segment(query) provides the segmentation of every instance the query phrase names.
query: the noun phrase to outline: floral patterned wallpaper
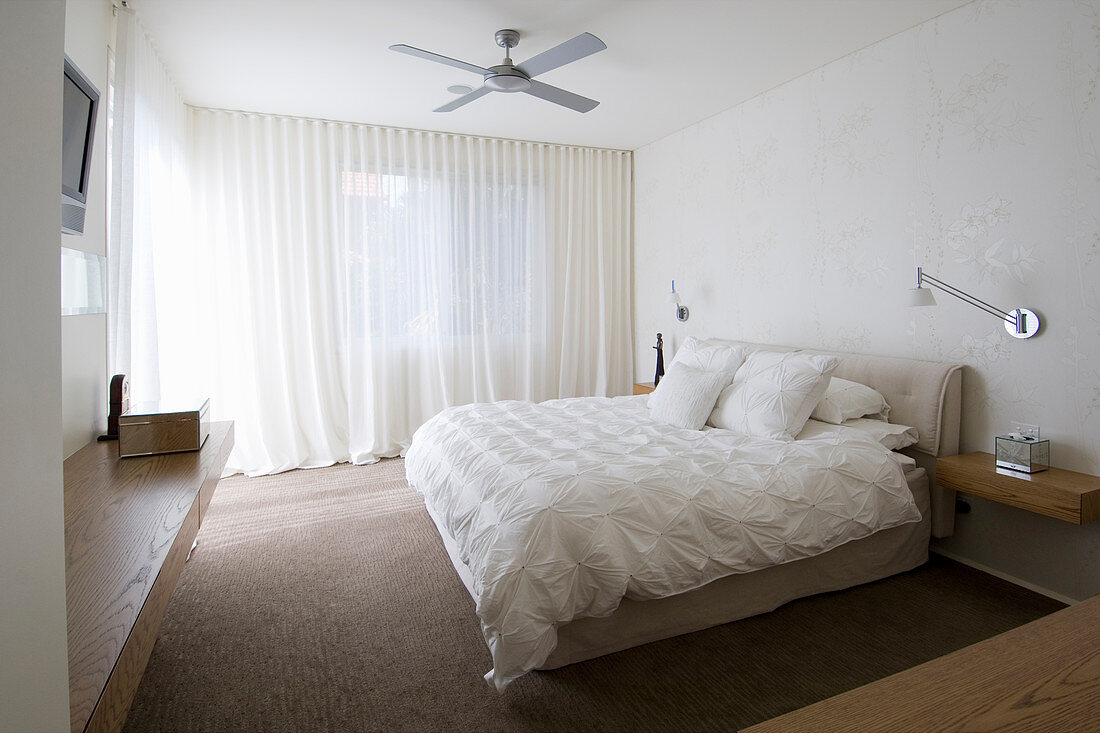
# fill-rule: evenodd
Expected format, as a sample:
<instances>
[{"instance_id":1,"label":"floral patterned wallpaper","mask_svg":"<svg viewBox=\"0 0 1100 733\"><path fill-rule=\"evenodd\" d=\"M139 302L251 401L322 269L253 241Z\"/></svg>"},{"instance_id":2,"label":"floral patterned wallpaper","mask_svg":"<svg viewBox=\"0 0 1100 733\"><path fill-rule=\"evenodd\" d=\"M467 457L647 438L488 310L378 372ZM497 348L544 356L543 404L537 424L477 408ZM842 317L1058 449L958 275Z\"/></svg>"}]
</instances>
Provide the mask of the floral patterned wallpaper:
<instances>
[{"instance_id":1,"label":"floral patterned wallpaper","mask_svg":"<svg viewBox=\"0 0 1100 733\"><path fill-rule=\"evenodd\" d=\"M864 49L636 151L635 329L637 378L652 379L651 333L665 332L666 356L689 334L956 362L964 365L963 451L992 450L994 434L1008 430L1011 420L1038 424L1052 443L1052 460L1061 467L1100 474L1100 98L1100 0L980 0ZM1073 599L1100 592L1100 526L1077 527L979 500L941 550ZM994 317L941 293L935 308L905 309L901 304L903 290L913 285L916 266L1005 310L1026 306L1040 315L1044 329L1031 340L1013 340ZM685 325L676 322L665 296L672 278L693 315Z\"/></svg>"}]
</instances>

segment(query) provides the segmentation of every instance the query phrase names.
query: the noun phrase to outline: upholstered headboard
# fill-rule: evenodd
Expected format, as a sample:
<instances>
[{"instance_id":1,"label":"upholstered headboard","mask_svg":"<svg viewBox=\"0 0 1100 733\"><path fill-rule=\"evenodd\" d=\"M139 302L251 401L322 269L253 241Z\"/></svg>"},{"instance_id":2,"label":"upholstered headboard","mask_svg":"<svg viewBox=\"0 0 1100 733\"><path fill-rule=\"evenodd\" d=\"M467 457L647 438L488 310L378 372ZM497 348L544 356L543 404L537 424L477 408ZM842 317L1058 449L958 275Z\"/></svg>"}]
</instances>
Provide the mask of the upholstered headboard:
<instances>
[{"instance_id":1,"label":"upholstered headboard","mask_svg":"<svg viewBox=\"0 0 1100 733\"><path fill-rule=\"evenodd\" d=\"M744 342L730 341L758 349L777 351L794 351L835 356L840 360L834 376L868 385L880 392L891 406L890 422L912 426L917 429L919 440L915 445L906 450L928 474L932 508L932 534L940 538L953 533L955 493L935 485L935 457L958 454L960 433L962 368L958 365L902 358L850 354Z\"/></svg>"}]
</instances>

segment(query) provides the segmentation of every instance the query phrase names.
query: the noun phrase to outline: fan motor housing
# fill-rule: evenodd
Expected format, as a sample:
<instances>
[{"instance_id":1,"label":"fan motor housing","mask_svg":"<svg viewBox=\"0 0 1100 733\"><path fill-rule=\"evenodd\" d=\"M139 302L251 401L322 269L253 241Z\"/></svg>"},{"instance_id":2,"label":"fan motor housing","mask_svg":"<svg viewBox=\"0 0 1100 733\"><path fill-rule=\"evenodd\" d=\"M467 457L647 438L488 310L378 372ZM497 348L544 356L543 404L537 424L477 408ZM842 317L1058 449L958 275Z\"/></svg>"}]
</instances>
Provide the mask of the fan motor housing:
<instances>
[{"instance_id":1,"label":"fan motor housing","mask_svg":"<svg viewBox=\"0 0 1100 733\"><path fill-rule=\"evenodd\" d=\"M490 66L490 73L484 76L484 85L495 91L508 93L523 92L530 88L531 82L528 76L522 72L509 65Z\"/></svg>"}]
</instances>

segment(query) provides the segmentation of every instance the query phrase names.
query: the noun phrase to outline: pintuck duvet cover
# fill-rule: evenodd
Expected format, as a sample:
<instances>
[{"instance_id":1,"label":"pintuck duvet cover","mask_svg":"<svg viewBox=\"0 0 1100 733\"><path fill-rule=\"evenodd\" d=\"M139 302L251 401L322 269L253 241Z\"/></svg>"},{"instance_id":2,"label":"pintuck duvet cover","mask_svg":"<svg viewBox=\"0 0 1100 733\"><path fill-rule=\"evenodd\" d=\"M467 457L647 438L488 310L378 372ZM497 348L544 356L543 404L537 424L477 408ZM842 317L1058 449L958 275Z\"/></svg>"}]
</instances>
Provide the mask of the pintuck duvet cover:
<instances>
[{"instance_id":1,"label":"pintuck duvet cover","mask_svg":"<svg viewBox=\"0 0 1100 733\"><path fill-rule=\"evenodd\" d=\"M752 571L823 553L847 542L921 518L895 455L870 439L832 435L788 442L748 437L720 429L684 430L650 419L645 397L563 399L540 403L509 401L453 407L428 420L416 433L406 455L407 478L456 543L472 575L476 610L495 665L485 678L499 689L544 662L557 643L556 627L577 618L610 615L624 597L643 601L692 590L720 577Z\"/></svg>"}]
</instances>

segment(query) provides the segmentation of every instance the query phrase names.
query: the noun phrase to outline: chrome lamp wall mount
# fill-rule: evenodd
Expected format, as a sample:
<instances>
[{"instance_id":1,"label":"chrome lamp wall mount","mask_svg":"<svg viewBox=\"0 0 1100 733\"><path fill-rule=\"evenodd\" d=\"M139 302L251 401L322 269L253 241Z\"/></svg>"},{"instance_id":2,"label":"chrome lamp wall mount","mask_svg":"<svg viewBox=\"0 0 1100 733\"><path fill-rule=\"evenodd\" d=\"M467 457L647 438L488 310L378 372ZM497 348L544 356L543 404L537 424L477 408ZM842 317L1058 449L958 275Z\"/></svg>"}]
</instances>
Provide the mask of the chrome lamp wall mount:
<instances>
[{"instance_id":1,"label":"chrome lamp wall mount","mask_svg":"<svg viewBox=\"0 0 1100 733\"><path fill-rule=\"evenodd\" d=\"M917 286L908 291L906 305L910 307L931 306L937 304L930 289L922 286L926 284L948 294L1001 319L1004 323L1006 331L1013 337L1022 339L1034 336L1040 328L1040 320L1033 311L1023 308L1018 308L1006 312L928 274L921 267L917 267Z\"/></svg>"},{"instance_id":2,"label":"chrome lamp wall mount","mask_svg":"<svg viewBox=\"0 0 1100 733\"><path fill-rule=\"evenodd\" d=\"M688 307L683 305L680 300L679 294L675 289L675 281L672 279L672 288L668 297L668 301L675 306L675 312L677 320L683 322L687 321L690 315Z\"/></svg>"}]
</instances>

